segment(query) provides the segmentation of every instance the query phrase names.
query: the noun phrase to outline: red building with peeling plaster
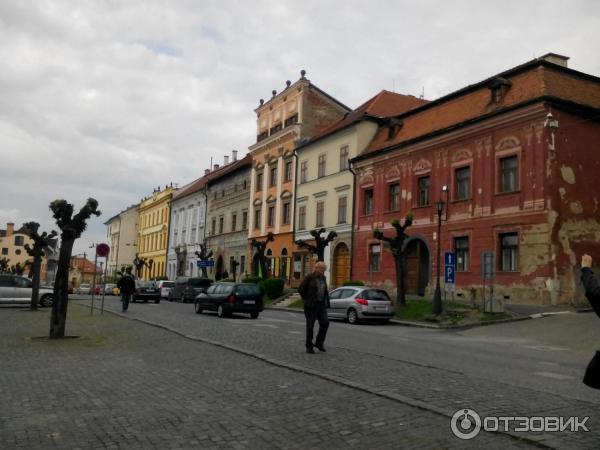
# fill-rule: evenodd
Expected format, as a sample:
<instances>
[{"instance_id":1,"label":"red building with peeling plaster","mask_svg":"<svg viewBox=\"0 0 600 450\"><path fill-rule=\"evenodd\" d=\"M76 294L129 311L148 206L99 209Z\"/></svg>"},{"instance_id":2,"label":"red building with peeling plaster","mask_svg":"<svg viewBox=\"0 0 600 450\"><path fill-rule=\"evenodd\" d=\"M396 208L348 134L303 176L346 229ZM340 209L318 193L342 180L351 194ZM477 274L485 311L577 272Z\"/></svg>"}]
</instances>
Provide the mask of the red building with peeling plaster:
<instances>
[{"instance_id":1,"label":"red building with peeling plaster","mask_svg":"<svg viewBox=\"0 0 600 450\"><path fill-rule=\"evenodd\" d=\"M394 231L389 221L403 218L410 212L414 215L414 224L406 230L410 237L405 243L407 254L407 293L431 294L435 286L437 245L439 240L442 258L445 251L456 251L456 295L479 302L482 297L481 254L485 251L494 252L494 291L500 300L513 303L564 304L582 301L578 265L583 252L591 253L597 266L600 260L600 78L569 69L566 57L551 53L465 88L391 119L381 127L366 151L352 160L356 175L355 192L354 244L352 277L395 291L395 268L392 255L382 242L373 239L373 228L380 228L390 237ZM444 200L440 240L438 236L438 216L435 205L437 200Z\"/></svg>"}]
</instances>

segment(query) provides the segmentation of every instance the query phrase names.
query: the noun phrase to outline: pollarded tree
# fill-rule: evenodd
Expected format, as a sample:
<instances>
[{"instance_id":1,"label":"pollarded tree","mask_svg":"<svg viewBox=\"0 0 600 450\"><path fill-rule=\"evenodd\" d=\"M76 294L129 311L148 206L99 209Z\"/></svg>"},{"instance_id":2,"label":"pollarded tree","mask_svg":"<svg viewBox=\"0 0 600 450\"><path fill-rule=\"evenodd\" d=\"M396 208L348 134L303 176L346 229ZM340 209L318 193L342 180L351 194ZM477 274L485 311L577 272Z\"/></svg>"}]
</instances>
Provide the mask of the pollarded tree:
<instances>
[{"instance_id":1,"label":"pollarded tree","mask_svg":"<svg viewBox=\"0 0 600 450\"><path fill-rule=\"evenodd\" d=\"M143 268L146 264L147 258L145 257L140 257L137 253L133 261L133 265L136 269L136 277L140 279L140 275L142 272Z\"/></svg>"},{"instance_id":2,"label":"pollarded tree","mask_svg":"<svg viewBox=\"0 0 600 450\"><path fill-rule=\"evenodd\" d=\"M9 268L9 259L5 257L1 257L3 258L0 258L0 273L7 272Z\"/></svg>"},{"instance_id":3,"label":"pollarded tree","mask_svg":"<svg viewBox=\"0 0 600 450\"><path fill-rule=\"evenodd\" d=\"M45 251L51 242L51 240L58 234L54 230L49 233L44 232L40 235L38 232L40 224L36 222L28 222L23 225L23 230L28 237L33 240L33 248L26 244L25 248L28 254L33 257L32 270L31 268L32 288L32 293L30 307L31 310L36 310L39 300L39 293L42 258L45 256Z\"/></svg>"},{"instance_id":4,"label":"pollarded tree","mask_svg":"<svg viewBox=\"0 0 600 450\"><path fill-rule=\"evenodd\" d=\"M17 275L22 276L25 270L28 265L28 261L23 264L23 265L19 262L9 267L8 271L13 274Z\"/></svg>"},{"instance_id":5,"label":"pollarded tree","mask_svg":"<svg viewBox=\"0 0 600 450\"><path fill-rule=\"evenodd\" d=\"M314 237L315 245L309 243L303 240L298 240L295 242L298 246L306 248L312 253L317 255L317 261L324 261L324 253L325 249L331 241L337 237L337 233L334 231L330 231L325 239L320 235L326 232L326 228L322 228L318 229L310 230L310 234Z\"/></svg>"},{"instance_id":6,"label":"pollarded tree","mask_svg":"<svg viewBox=\"0 0 600 450\"><path fill-rule=\"evenodd\" d=\"M413 215L410 213L406 215L403 226L401 225L399 220L395 219L389 223L396 229L396 237L386 237L381 230L377 229L373 230L373 237L376 239L382 240L389 243L391 252L394 256L396 272L397 295L396 302L397 306L406 306L405 293L405 253L404 242L410 237L405 232L406 228L412 225L413 221Z\"/></svg>"},{"instance_id":7,"label":"pollarded tree","mask_svg":"<svg viewBox=\"0 0 600 450\"><path fill-rule=\"evenodd\" d=\"M203 243L199 244L200 246L200 251L196 251L195 253L198 258L202 261L206 261L210 259L213 255L213 251L209 249L207 244L205 240ZM201 266L202 275L205 279L206 278L208 277L207 270L205 266Z\"/></svg>"},{"instance_id":8,"label":"pollarded tree","mask_svg":"<svg viewBox=\"0 0 600 450\"><path fill-rule=\"evenodd\" d=\"M55 339L64 338L66 322L68 302L68 284L69 270L73 246L76 239L80 237L83 232L86 228L86 221L93 215L98 216L102 213L98 210L98 203L94 198L89 198L86 203L79 212L73 215L74 209L73 205L62 199L56 200L50 203L50 207L57 224L61 231L61 244L57 271L54 288L54 300L52 308L50 331L50 339Z\"/></svg>"},{"instance_id":9,"label":"pollarded tree","mask_svg":"<svg viewBox=\"0 0 600 450\"><path fill-rule=\"evenodd\" d=\"M267 272L266 260L265 255L266 247L268 243L274 241L274 236L272 232L269 232L265 241L259 241L255 239L252 239L251 244L252 247L256 248L259 260L259 265L258 269L259 273L254 274L262 278L267 278L268 273Z\"/></svg>"}]
</instances>

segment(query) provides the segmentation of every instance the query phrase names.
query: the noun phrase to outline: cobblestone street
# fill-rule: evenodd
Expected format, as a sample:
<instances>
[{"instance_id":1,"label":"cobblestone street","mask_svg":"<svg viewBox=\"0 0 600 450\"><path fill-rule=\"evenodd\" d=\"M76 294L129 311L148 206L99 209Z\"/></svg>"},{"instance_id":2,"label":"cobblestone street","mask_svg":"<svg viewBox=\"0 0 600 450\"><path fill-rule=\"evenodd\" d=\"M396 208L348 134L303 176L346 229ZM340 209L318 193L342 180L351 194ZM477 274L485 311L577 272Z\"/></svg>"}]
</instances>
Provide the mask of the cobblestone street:
<instances>
[{"instance_id":1,"label":"cobblestone street","mask_svg":"<svg viewBox=\"0 0 600 450\"><path fill-rule=\"evenodd\" d=\"M523 448L531 445L503 434L482 433L472 442L462 441L451 435L448 418L435 413L294 370L290 370L230 350L184 338L174 333L109 314L89 316L89 311L74 303L70 307L69 334L82 336L57 342L30 338L47 335L49 311L33 312L5 308L0 311L2 377L0 383L0 394L3 400L0 412L0 449L175 448L279 448L283 449L328 448L462 448ZM327 354L329 364L338 365L340 357Z\"/></svg>"}]
</instances>

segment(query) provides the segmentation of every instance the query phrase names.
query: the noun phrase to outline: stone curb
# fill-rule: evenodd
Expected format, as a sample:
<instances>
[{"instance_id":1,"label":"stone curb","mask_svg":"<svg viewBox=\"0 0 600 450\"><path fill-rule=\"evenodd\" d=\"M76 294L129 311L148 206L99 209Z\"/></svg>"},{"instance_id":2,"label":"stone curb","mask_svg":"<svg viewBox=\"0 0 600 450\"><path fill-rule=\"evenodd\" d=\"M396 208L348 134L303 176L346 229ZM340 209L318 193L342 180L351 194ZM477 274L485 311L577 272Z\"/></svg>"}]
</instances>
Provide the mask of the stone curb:
<instances>
[{"instance_id":1,"label":"stone curb","mask_svg":"<svg viewBox=\"0 0 600 450\"><path fill-rule=\"evenodd\" d=\"M374 395L378 397L398 402L451 419L456 411L450 411L433 405L398 394L384 390L375 389L360 383L316 370L285 362L257 353L246 350L239 347L183 333L168 326L157 323L144 319L136 318L118 312L104 309L108 312L123 318L136 321L168 331L190 340L204 343L235 352L267 363L278 367L313 376L353 389ZM510 431L495 431L489 433L494 433L507 435L514 439L530 443L540 448L548 448L552 449L557 448L542 443L535 436L529 437ZM292 308L284 308L288 310L299 312ZM285 309L283 308L269 308L272 309Z\"/></svg>"},{"instance_id":2,"label":"stone curb","mask_svg":"<svg viewBox=\"0 0 600 450\"><path fill-rule=\"evenodd\" d=\"M479 322L459 325L441 325L430 323L406 321L391 318L390 323L403 326L432 329L440 329L442 330L447 329L458 330L474 328L480 326L485 326L527 320L537 318L545 317L549 315L554 315L560 313L542 313L538 315L534 314L526 316L522 316L494 321ZM267 309L279 310L298 313L303 313L301 309L272 306L271 305L264 308Z\"/></svg>"}]
</instances>

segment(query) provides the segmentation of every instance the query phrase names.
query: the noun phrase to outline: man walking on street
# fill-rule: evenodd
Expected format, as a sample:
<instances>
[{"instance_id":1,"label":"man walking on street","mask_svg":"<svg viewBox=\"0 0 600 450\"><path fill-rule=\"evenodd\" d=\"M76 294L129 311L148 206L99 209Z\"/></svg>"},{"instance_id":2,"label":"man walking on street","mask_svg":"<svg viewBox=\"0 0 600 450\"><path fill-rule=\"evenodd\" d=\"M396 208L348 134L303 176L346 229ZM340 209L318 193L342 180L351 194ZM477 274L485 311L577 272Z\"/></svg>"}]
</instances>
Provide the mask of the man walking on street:
<instances>
[{"instance_id":1,"label":"man walking on street","mask_svg":"<svg viewBox=\"0 0 600 450\"><path fill-rule=\"evenodd\" d=\"M122 311L125 312L128 310L128 307L131 296L135 291L135 282L131 274L131 270L132 269L128 268L123 276L119 279L117 283L117 287L119 287L121 296L122 306Z\"/></svg>"},{"instance_id":2,"label":"man walking on street","mask_svg":"<svg viewBox=\"0 0 600 450\"><path fill-rule=\"evenodd\" d=\"M318 261L315 266L313 272L305 277L298 290L304 303L304 311L306 319L306 349L307 353L314 353L313 347L317 347L321 352L325 352L324 342L329 324L327 313L327 309L329 306L329 298L327 284L324 274L327 267L324 262ZM313 344L313 333L315 321L319 321L319 330L315 341Z\"/></svg>"}]
</instances>

